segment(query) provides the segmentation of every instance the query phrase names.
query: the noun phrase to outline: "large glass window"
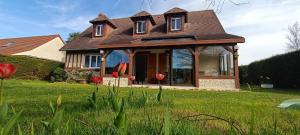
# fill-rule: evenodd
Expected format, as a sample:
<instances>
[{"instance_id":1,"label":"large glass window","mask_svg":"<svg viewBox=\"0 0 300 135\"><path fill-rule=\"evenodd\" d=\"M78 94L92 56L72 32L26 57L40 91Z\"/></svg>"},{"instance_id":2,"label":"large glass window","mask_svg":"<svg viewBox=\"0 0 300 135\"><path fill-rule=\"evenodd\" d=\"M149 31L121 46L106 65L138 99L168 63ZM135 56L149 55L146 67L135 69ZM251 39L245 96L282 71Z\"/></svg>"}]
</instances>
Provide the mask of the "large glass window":
<instances>
[{"instance_id":1,"label":"large glass window","mask_svg":"<svg viewBox=\"0 0 300 135\"><path fill-rule=\"evenodd\" d=\"M175 18L171 18L171 31L176 31L181 30L181 18L179 17L173 17Z\"/></svg>"},{"instance_id":2,"label":"large glass window","mask_svg":"<svg viewBox=\"0 0 300 135\"><path fill-rule=\"evenodd\" d=\"M193 56L189 50L185 49L173 49L172 54L172 84L177 85L175 84L184 85L193 85Z\"/></svg>"},{"instance_id":3,"label":"large glass window","mask_svg":"<svg viewBox=\"0 0 300 135\"><path fill-rule=\"evenodd\" d=\"M202 76L232 76L234 72L233 69L233 61L232 46L212 46L210 47L206 46L204 47L200 47L199 50L199 75Z\"/></svg>"},{"instance_id":4,"label":"large glass window","mask_svg":"<svg viewBox=\"0 0 300 135\"><path fill-rule=\"evenodd\" d=\"M106 58L106 64L105 73L107 74L111 74L114 70L115 67L121 62L127 63L128 65L128 56L124 50L115 50L111 52ZM127 69L128 71L128 68Z\"/></svg>"},{"instance_id":5,"label":"large glass window","mask_svg":"<svg viewBox=\"0 0 300 135\"><path fill-rule=\"evenodd\" d=\"M101 63L101 59L100 55L85 55L85 67L88 68L100 68Z\"/></svg>"}]
</instances>

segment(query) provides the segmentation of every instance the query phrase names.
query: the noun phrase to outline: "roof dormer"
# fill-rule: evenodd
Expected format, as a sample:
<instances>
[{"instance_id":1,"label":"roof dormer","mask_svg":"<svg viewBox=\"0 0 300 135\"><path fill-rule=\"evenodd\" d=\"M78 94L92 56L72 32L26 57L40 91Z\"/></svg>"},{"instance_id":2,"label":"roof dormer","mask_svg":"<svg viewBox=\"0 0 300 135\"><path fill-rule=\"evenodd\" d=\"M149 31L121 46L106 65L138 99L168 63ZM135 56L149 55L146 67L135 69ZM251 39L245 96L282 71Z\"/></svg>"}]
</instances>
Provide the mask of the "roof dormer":
<instances>
[{"instance_id":1,"label":"roof dormer","mask_svg":"<svg viewBox=\"0 0 300 135\"><path fill-rule=\"evenodd\" d=\"M94 19L89 22L93 24L92 38L93 37L106 37L112 30L117 28L115 24L108 18L102 13L100 13L97 18Z\"/></svg>"},{"instance_id":2,"label":"roof dormer","mask_svg":"<svg viewBox=\"0 0 300 135\"><path fill-rule=\"evenodd\" d=\"M183 9L175 7L176 8L171 9L168 11L164 13L165 19L166 19L167 27L166 29L167 33L178 32L183 32L184 30L184 24L187 23L188 20L187 11Z\"/></svg>"},{"instance_id":3,"label":"roof dormer","mask_svg":"<svg viewBox=\"0 0 300 135\"><path fill-rule=\"evenodd\" d=\"M152 29L153 25L157 25L156 24L152 16L152 15L145 11L141 11L143 12L140 12L131 17L131 19L133 22L133 35L140 35L149 34L151 29Z\"/></svg>"}]
</instances>

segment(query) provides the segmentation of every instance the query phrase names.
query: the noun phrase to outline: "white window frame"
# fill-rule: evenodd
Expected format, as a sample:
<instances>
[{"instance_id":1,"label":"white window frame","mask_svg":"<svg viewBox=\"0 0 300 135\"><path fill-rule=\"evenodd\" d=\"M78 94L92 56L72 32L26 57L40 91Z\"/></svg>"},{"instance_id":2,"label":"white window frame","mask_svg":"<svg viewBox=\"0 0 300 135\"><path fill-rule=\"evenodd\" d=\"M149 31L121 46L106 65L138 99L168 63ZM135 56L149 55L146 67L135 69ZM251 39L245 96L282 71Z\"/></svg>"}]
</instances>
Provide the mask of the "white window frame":
<instances>
[{"instance_id":1,"label":"white window frame","mask_svg":"<svg viewBox=\"0 0 300 135\"><path fill-rule=\"evenodd\" d=\"M146 33L147 26L146 26L146 21L138 21L136 22L136 32L137 34L143 34L143 33ZM141 28L141 31L139 31L139 23L144 24L145 27L143 27ZM142 29L142 28L145 28L145 29ZM142 26L142 25L141 26Z\"/></svg>"},{"instance_id":2,"label":"white window frame","mask_svg":"<svg viewBox=\"0 0 300 135\"><path fill-rule=\"evenodd\" d=\"M91 55L85 55L85 58L86 58L86 56L89 56L89 66L84 68L90 68L90 69L99 69L100 68L100 66L99 67L97 67L99 62L101 62L101 56L100 55L93 55L92 53ZM94 56L96 57L96 67L92 67L92 58ZM98 58L100 58L98 59ZM100 57L99 56L100 56ZM86 60L86 59L85 60Z\"/></svg>"},{"instance_id":3,"label":"white window frame","mask_svg":"<svg viewBox=\"0 0 300 135\"><path fill-rule=\"evenodd\" d=\"M181 29L182 25L181 27L182 24L181 19L183 18L179 17L172 17L170 23L170 27L171 25L170 30L173 31L180 31L182 28ZM177 26L176 20L177 21L181 22L179 24L181 25ZM174 26L175 25L173 29L173 22L172 24L173 20L175 20Z\"/></svg>"},{"instance_id":4,"label":"white window frame","mask_svg":"<svg viewBox=\"0 0 300 135\"><path fill-rule=\"evenodd\" d=\"M104 25L102 24L98 25L96 25L95 37L96 36L103 36L103 33Z\"/></svg>"}]
</instances>

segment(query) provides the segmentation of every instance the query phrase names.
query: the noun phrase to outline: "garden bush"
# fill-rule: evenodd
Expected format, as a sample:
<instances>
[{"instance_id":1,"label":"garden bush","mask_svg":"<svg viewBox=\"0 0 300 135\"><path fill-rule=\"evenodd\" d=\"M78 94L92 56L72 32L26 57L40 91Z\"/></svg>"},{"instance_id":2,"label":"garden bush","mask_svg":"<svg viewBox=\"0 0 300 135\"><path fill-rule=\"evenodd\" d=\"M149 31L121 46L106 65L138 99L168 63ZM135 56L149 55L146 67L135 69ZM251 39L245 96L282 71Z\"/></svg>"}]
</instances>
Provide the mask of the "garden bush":
<instances>
[{"instance_id":1,"label":"garden bush","mask_svg":"<svg viewBox=\"0 0 300 135\"><path fill-rule=\"evenodd\" d=\"M58 67L61 67L61 69L64 65L64 63L48 60L26 56L6 56L0 55L0 63L12 63L17 69L17 71L14 77L14 78L18 79L22 79L41 80L49 80L50 78L51 73Z\"/></svg>"},{"instance_id":2,"label":"garden bush","mask_svg":"<svg viewBox=\"0 0 300 135\"><path fill-rule=\"evenodd\" d=\"M262 77L269 77L274 85L275 87L282 88L300 88L300 51L293 51L295 52L290 52L285 54L274 56L270 58L254 62L250 64L246 67L242 66L240 68L240 75L241 83L249 83L259 85L261 80L259 79Z\"/></svg>"},{"instance_id":3,"label":"garden bush","mask_svg":"<svg viewBox=\"0 0 300 135\"><path fill-rule=\"evenodd\" d=\"M64 71L64 69L60 67L57 67L51 74L51 76L50 81L53 82L61 82L66 81L66 80L68 77L68 75L66 71Z\"/></svg>"}]
</instances>

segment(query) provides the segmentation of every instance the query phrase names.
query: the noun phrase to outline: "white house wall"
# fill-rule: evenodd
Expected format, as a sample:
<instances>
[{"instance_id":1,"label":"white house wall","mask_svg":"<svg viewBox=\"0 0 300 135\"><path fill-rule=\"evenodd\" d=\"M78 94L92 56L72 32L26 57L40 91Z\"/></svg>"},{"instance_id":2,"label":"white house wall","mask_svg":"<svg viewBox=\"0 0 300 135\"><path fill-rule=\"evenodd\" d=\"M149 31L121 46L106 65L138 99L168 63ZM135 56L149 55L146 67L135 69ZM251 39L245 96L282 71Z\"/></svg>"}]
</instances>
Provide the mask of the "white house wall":
<instances>
[{"instance_id":1,"label":"white house wall","mask_svg":"<svg viewBox=\"0 0 300 135\"><path fill-rule=\"evenodd\" d=\"M58 50L64 46L64 45L63 41L58 37L56 37L56 38L34 49L29 51L13 54L14 55L23 55L35 57L40 58L52 60L62 62L66 61L65 60L65 51L60 51Z\"/></svg>"}]
</instances>

